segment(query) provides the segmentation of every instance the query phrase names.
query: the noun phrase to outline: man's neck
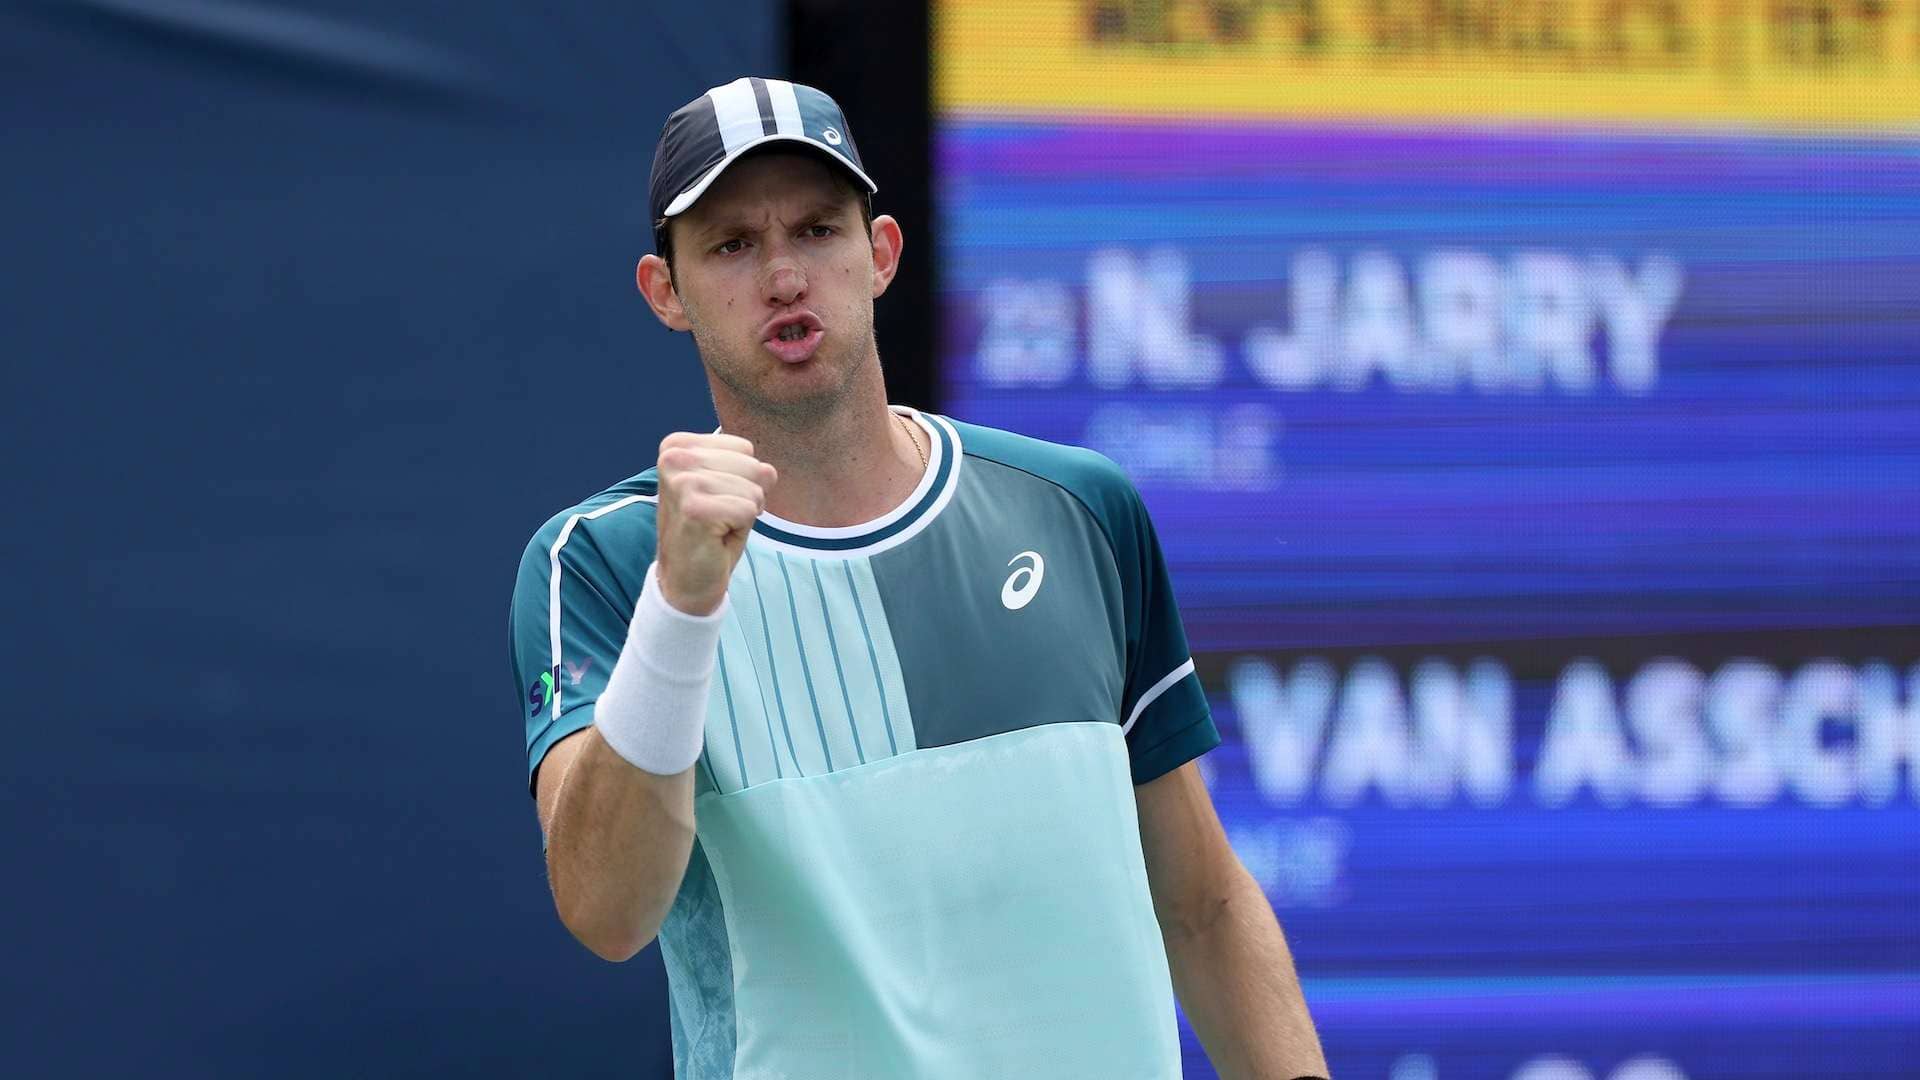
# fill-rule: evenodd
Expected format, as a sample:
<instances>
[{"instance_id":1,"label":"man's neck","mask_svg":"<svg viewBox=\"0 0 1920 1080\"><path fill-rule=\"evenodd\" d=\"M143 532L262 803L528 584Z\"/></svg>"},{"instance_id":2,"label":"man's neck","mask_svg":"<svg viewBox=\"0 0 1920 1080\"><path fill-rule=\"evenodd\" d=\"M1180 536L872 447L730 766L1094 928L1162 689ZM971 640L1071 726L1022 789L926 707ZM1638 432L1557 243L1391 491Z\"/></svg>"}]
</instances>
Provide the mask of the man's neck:
<instances>
[{"instance_id":1,"label":"man's neck","mask_svg":"<svg viewBox=\"0 0 1920 1080\"><path fill-rule=\"evenodd\" d=\"M878 385L844 399L842 406L800 425L792 427L716 400L723 431L745 437L754 444L756 457L775 466L780 476L768 498L767 512L801 524L830 528L856 525L882 516L906 500L920 481L927 436L917 425L903 425L887 406L883 387Z\"/></svg>"}]
</instances>

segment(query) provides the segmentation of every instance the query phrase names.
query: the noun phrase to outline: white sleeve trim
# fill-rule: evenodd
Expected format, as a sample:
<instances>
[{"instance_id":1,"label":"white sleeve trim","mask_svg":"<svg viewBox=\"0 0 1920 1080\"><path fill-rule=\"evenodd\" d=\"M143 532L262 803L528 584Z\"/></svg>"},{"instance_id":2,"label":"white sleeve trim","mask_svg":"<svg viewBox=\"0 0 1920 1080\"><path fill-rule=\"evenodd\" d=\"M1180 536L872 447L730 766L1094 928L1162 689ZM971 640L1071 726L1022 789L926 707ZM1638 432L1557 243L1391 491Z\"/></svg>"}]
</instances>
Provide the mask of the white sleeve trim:
<instances>
[{"instance_id":1,"label":"white sleeve trim","mask_svg":"<svg viewBox=\"0 0 1920 1080\"><path fill-rule=\"evenodd\" d=\"M658 496L644 495L632 495L592 511L573 515L566 521L550 550L550 590L549 599L551 666L550 671L555 677L550 707L552 720L557 720L561 713L561 688L558 673L562 670L561 589L562 576L561 563L561 551L580 521L596 519L611 512L636 503L655 503Z\"/></svg>"},{"instance_id":2,"label":"white sleeve trim","mask_svg":"<svg viewBox=\"0 0 1920 1080\"><path fill-rule=\"evenodd\" d=\"M1181 665L1161 679L1145 692L1136 703L1122 728L1123 736L1128 734L1146 708L1184 678L1195 673L1195 661L1190 657Z\"/></svg>"}]
</instances>

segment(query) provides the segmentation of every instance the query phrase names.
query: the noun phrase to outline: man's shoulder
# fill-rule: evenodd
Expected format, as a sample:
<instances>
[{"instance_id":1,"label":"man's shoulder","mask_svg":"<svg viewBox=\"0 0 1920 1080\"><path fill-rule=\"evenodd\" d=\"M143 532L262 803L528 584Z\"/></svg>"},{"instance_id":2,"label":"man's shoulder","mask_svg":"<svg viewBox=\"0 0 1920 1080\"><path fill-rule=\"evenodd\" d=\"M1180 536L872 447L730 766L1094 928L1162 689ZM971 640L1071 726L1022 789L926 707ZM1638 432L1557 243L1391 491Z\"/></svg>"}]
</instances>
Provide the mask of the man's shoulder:
<instances>
[{"instance_id":1,"label":"man's shoulder","mask_svg":"<svg viewBox=\"0 0 1920 1080\"><path fill-rule=\"evenodd\" d=\"M1075 497L1109 528L1136 513L1139 503L1134 486L1118 464L1097 451L1074 445L1050 442L1010 431L957 421L951 421L960 434L966 457L990 461L1057 486Z\"/></svg>"},{"instance_id":2,"label":"man's shoulder","mask_svg":"<svg viewBox=\"0 0 1920 1080\"><path fill-rule=\"evenodd\" d=\"M1122 469L1112 460L1099 452L1080 446L1050 442L1014 432L956 420L952 422L961 435L966 456L992 461L1035 476L1078 493L1131 492L1132 486Z\"/></svg>"},{"instance_id":3,"label":"man's shoulder","mask_svg":"<svg viewBox=\"0 0 1920 1080\"><path fill-rule=\"evenodd\" d=\"M653 545L658 486L656 469L650 469L621 481L552 515L535 532L528 545L528 556L549 557L570 543L584 531L601 544L640 542L650 549Z\"/></svg>"}]
</instances>

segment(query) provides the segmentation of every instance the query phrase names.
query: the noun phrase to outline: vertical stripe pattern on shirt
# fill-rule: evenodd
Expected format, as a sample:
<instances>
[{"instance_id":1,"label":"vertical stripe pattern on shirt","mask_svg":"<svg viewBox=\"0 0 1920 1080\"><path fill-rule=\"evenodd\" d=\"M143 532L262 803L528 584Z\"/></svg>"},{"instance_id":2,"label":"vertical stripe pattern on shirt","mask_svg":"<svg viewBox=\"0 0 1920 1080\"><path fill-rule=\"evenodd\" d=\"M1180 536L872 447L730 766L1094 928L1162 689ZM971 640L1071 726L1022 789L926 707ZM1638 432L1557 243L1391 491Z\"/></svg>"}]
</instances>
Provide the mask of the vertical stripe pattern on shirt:
<instances>
[{"instance_id":1,"label":"vertical stripe pattern on shirt","mask_svg":"<svg viewBox=\"0 0 1920 1080\"><path fill-rule=\"evenodd\" d=\"M723 629L706 724L707 756L717 790L724 793L782 778L810 776L860 765L915 749L901 665L889 636L873 573L864 557L818 560L751 542L731 580L729 616Z\"/></svg>"},{"instance_id":2,"label":"vertical stripe pattern on shirt","mask_svg":"<svg viewBox=\"0 0 1920 1080\"><path fill-rule=\"evenodd\" d=\"M889 710L876 647L858 593L850 564L845 567L848 594L853 600L856 613L872 670L875 690L882 709L882 716L885 723L888 740L889 753L896 756L899 752Z\"/></svg>"},{"instance_id":3,"label":"vertical stripe pattern on shirt","mask_svg":"<svg viewBox=\"0 0 1920 1080\"><path fill-rule=\"evenodd\" d=\"M841 661L834 626L834 617L827 603L826 592L821 579L818 560L809 560L817 596L820 602L827 634L828 645L848 722L853 738L855 750L860 762L864 764L867 760L861 738L851 695L848 689L844 668Z\"/></svg>"},{"instance_id":4,"label":"vertical stripe pattern on shirt","mask_svg":"<svg viewBox=\"0 0 1920 1080\"><path fill-rule=\"evenodd\" d=\"M758 631L738 616L724 621L716 661L716 676L710 692L706 726L706 752L716 771L719 791L730 791L792 774L792 767L784 762L775 729L778 723L770 695L765 691L751 635ZM743 592L731 593L730 609L737 613L751 608Z\"/></svg>"},{"instance_id":5,"label":"vertical stripe pattern on shirt","mask_svg":"<svg viewBox=\"0 0 1920 1080\"><path fill-rule=\"evenodd\" d=\"M731 788L735 789L747 786L751 782L740 737L736 708L734 704L731 682L727 668L725 647L723 642L719 648L717 666L720 677L730 736L735 753L737 773Z\"/></svg>"},{"instance_id":6,"label":"vertical stripe pattern on shirt","mask_svg":"<svg viewBox=\"0 0 1920 1080\"><path fill-rule=\"evenodd\" d=\"M779 755L778 743L774 749L777 776L805 775L799 766L787 720L783 694L772 648L771 633L755 561L749 551L740 561L746 565L749 574L743 582L736 567L734 582L753 594L754 603L748 609L736 604L735 611L744 631L749 620L757 625L760 649L755 649L751 638L748 643L747 654L751 659L762 710L771 740L776 720L786 748L789 767L778 765ZM774 708L766 708L770 700ZM766 691L770 685L772 693Z\"/></svg>"},{"instance_id":7,"label":"vertical stripe pattern on shirt","mask_svg":"<svg viewBox=\"0 0 1920 1080\"><path fill-rule=\"evenodd\" d=\"M891 751L896 754L909 752L918 746L908 702L906 684L876 577L869 559L848 560L850 600L854 606L856 618L868 646L876 701L879 705Z\"/></svg>"},{"instance_id":8,"label":"vertical stripe pattern on shirt","mask_svg":"<svg viewBox=\"0 0 1920 1080\"><path fill-rule=\"evenodd\" d=\"M823 755L833 769L847 768L859 763L864 755L857 745L863 741L859 703L836 693L840 682L834 670L831 638L840 632L841 618L814 585L818 564L810 558L781 552L775 547L772 557L781 565L788 590L789 618L786 629L795 636L795 655L801 662L801 681L809 703L814 708Z\"/></svg>"},{"instance_id":9,"label":"vertical stripe pattern on shirt","mask_svg":"<svg viewBox=\"0 0 1920 1080\"><path fill-rule=\"evenodd\" d=\"M810 707L812 708L822 754L825 760L826 772L834 771L834 763L819 705L806 646L807 633L802 628L797 599L792 584L785 556L776 551L775 558L780 571L782 587L786 591L795 645Z\"/></svg>"},{"instance_id":10,"label":"vertical stripe pattern on shirt","mask_svg":"<svg viewBox=\"0 0 1920 1080\"><path fill-rule=\"evenodd\" d=\"M845 561L842 565L845 581L844 591L835 589L836 606L852 613L851 626L843 615L841 625L858 628L858 639L849 633L849 641L858 640L864 644L866 663L863 668L856 666L848 685L855 699L861 703L858 713L870 726L877 720L886 741L888 755L896 755L902 752L901 742L897 736L894 715L895 701L905 703L904 683L897 684L899 695L889 692L885 667L880 658L882 644L890 657L893 651L891 642L876 642L857 583L856 564L860 567L862 577L871 580L871 572L865 559ZM872 739L878 755L878 739ZM892 668L897 672L897 658ZM905 748L912 749L910 742Z\"/></svg>"}]
</instances>

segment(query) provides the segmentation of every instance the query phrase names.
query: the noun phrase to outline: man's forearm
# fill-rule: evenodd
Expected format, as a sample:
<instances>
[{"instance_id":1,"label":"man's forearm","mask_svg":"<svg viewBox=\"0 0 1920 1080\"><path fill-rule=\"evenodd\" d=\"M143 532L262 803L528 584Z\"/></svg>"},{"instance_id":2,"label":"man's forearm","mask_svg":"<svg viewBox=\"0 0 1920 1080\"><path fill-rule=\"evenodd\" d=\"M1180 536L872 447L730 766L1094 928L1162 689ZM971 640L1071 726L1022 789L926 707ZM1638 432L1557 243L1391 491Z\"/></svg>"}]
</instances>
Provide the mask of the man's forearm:
<instances>
[{"instance_id":1,"label":"man's forearm","mask_svg":"<svg viewBox=\"0 0 1920 1080\"><path fill-rule=\"evenodd\" d=\"M636 768L613 751L594 729L581 733L584 744L567 764L556 798L547 852L549 877L559 915L570 931L599 956L624 962L653 939L676 895L687 866L694 835L692 769L665 777Z\"/></svg>"},{"instance_id":2,"label":"man's forearm","mask_svg":"<svg viewBox=\"0 0 1920 1080\"><path fill-rule=\"evenodd\" d=\"M1232 881L1215 908L1186 924L1167 928L1166 941L1175 988L1185 1012L1217 1071L1226 1080L1291 1080L1300 1076L1329 1076L1324 1055L1302 994L1289 948L1268 901L1253 878L1235 862Z\"/></svg>"},{"instance_id":3,"label":"man's forearm","mask_svg":"<svg viewBox=\"0 0 1920 1080\"><path fill-rule=\"evenodd\" d=\"M667 600L658 562L650 567L623 647L596 705L595 724L581 736L582 744L561 766L564 770L548 821L549 875L561 919L581 941L603 958L621 961L639 951L657 934L685 873L694 836L692 768L703 749L705 712L725 606L724 592L698 615L680 610Z\"/></svg>"}]
</instances>

